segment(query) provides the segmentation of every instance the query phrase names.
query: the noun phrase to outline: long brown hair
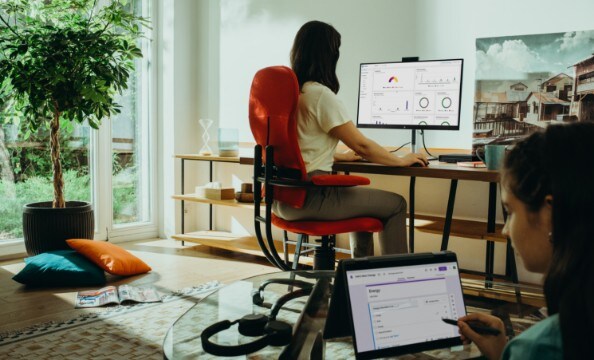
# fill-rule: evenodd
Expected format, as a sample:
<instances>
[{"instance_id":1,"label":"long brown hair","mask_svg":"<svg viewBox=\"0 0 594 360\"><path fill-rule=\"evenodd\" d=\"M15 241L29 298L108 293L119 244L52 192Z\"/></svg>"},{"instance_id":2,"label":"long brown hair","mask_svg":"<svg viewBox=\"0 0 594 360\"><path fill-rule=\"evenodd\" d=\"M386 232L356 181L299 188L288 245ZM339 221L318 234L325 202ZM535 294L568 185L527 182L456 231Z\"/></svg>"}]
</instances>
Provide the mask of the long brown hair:
<instances>
[{"instance_id":1,"label":"long brown hair","mask_svg":"<svg viewBox=\"0 0 594 360\"><path fill-rule=\"evenodd\" d=\"M507 156L504 163L503 184L509 190L533 212L541 208L547 195L552 195L552 235L553 255L545 280L544 288L549 314L559 314L563 345L564 357L568 359L581 358L591 352L591 345L594 335L594 122L580 122L568 125L551 125L543 132L537 132L517 144Z\"/></svg>"},{"instance_id":2,"label":"long brown hair","mask_svg":"<svg viewBox=\"0 0 594 360\"><path fill-rule=\"evenodd\" d=\"M340 86L336 73L336 67L339 56L339 48L341 44L341 37L334 27L326 23L318 21L310 21L302 26L296 35L290 56L291 66L297 77L301 89L306 81L314 81L326 86L335 93L338 93Z\"/></svg>"}]
</instances>

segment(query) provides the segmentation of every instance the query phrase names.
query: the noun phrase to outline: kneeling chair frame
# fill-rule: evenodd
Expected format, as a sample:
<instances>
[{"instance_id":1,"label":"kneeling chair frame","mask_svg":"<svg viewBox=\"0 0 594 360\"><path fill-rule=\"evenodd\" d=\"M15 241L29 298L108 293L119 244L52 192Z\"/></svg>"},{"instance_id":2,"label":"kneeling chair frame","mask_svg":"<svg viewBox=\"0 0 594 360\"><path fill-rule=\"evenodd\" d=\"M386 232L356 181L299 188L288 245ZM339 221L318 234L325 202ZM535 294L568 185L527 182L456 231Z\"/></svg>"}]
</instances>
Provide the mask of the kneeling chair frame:
<instances>
[{"instance_id":1,"label":"kneeling chair frame","mask_svg":"<svg viewBox=\"0 0 594 360\"><path fill-rule=\"evenodd\" d=\"M308 239L308 235L298 234L300 239L295 242L296 247L292 269L288 264L288 252L287 243L289 243L286 229L283 243L285 260L281 259L275 246L272 231L272 222L273 186L300 188L321 186L314 184L310 181L300 181L301 173L295 169L281 168L274 166L274 150L272 146L266 146L266 164L262 165L262 145L256 145L254 152L254 212L255 231L258 242L267 260L282 270L286 271L296 269L302 246L314 247L314 270L333 270L335 259L335 235L331 234L321 236L321 245L304 244ZM262 184L264 184L265 202L265 215L261 216ZM265 226L266 242L264 239L261 228L263 222Z\"/></svg>"}]
</instances>

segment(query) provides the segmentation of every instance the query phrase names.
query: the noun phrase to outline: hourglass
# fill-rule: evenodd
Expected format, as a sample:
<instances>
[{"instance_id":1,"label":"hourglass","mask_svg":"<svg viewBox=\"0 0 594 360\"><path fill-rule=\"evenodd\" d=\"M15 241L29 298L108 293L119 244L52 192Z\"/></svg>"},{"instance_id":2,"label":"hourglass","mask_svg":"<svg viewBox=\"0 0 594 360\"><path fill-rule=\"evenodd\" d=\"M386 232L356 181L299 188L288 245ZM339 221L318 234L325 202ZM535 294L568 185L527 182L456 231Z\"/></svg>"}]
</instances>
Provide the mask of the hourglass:
<instances>
[{"instance_id":1,"label":"hourglass","mask_svg":"<svg viewBox=\"0 0 594 360\"><path fill-rule=\"evenodd\" d=\"M208 130L214 121L210 119L200 119L199 122L203 129L203 136L202 134L203 145L201 149L200 150L199 154L203 156L208 156L212 155L212 150L208 144L210 139L210 134L209 136Z\"/></svg>"}]
</instances>

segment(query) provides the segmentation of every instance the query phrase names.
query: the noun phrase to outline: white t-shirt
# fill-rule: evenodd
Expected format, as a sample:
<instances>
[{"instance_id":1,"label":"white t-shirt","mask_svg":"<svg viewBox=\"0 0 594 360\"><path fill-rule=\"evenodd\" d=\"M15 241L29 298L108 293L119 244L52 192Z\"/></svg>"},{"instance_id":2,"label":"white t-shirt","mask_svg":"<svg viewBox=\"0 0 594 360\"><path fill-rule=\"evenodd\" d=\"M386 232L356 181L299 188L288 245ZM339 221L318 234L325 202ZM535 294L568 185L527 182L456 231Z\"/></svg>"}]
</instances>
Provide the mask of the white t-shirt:
<instances>
[{"instance_id":1,"label":"white t-shirt","mask_svg":"<svg viewBox=\"0 0 594 360\"><path fill-rule=\"evenodd\" d=\"M302 86L302 90L299 98L297 112L297 123L299 144L304 162L308 173L315 170L331 171L334 160L334 155L338 140L327 133L335 127L339 126L351 121L348 116L344 105L328 87L316 82L307 82Z\"/></svg>"}]
</instances>

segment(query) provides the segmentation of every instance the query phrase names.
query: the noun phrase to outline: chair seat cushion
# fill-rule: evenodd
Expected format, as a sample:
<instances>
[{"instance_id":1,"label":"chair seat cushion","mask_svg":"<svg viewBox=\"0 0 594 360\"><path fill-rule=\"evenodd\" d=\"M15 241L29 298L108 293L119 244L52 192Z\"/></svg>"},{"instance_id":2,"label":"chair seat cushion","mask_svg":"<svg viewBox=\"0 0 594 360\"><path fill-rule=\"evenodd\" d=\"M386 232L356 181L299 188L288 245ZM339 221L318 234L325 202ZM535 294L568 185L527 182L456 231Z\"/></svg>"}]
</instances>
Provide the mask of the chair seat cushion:
<instances>
[{"instance_id":1,"label":"chair seat cushion","mask_svg":"<svg viewBox=\"0 0 594 360\"><path fill-rule=\"evenodd\" d=\"M371 180L365 177L350 175L316 175L311 178L312 183L319 186L346 186L369 185Z\"/></svg>"},{"instance_id":2,"label":"chair seat cushion","mask_svg":"<svg viewBox=\"0 0 594 360\"><path fill-rule=\"evenodd\" d=\"M272 214L272 224L282 229L290 232L315 236L320 236L345 233L354 232L378 232L384 229L381 221L375 218L367 217L362 217L332 221L287 221Z\"/></svg>"}]
</instances>

